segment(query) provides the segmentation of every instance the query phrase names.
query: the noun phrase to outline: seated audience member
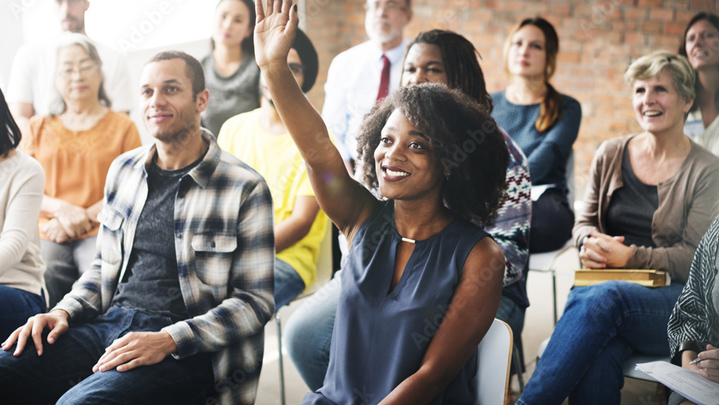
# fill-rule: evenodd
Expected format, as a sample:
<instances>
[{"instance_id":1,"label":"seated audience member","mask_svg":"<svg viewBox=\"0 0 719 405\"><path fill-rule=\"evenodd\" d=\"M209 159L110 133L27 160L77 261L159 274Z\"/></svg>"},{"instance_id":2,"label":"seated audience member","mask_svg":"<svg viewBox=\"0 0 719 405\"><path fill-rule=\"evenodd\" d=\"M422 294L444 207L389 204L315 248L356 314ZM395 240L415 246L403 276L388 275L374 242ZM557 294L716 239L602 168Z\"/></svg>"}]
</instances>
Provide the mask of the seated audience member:
<instances>
[{"instance_id":1,"label":"seated audience member","mask_svg":"<svg viewBox=\"0 0 719 405\"><path fill-rule=\"evenodd\" d=\"M328 69L322 115L330 132L337 138L339 149L350 168L357 158L357 138L358 130L363 118L378 101L393 93L399 86L399 80L402 70L402 60L407 44L402 33L413 17L411 0L365 0L364 27L368 40L344 51L334 57Z\"/></svg>"},{"instance_id":2,"label":"seated audience member","mask_svg":"<svg viewBox=\"0 0 719 405\"><path fill-rule=\"evenodd\" d=\"M163 52L153 57L143 68L140 83L140 104L146 128L156 142L120 156L113 162L108 175L96 260L67 296L47 314L35 315L5 341L0 352L0 389L4 403L19 403L184 404L189 403L254 404L263 355L263 329L274 310L272 283L274 258L271 195L264 181L256 172L219 148L212 134L200 127L200 113L207 107L208 95L200 62L183 52Z\"/></svg>"},{"instance_id":3,"label":"seated audience member","mask_svg":"<svg viewBox=\"0 0 719 405\"><path fill-rule=\"evenodd\" d=\"M254 4L252 0L220 0L216 7L214 25L211 38L212 52L202 59L206 82L210 97L208 108L202 113L202 122L204 127L217 136L224 122L235 115L253 110L260 106L260 97L258 87L260 73L254 58L252 36L255 20Z\"/></svg>"},{"instance_id":4,"label":"seated audience member","mask_svg":"<svg viewBox=\"0 0 719 405\"><path fill-rule=\"evenodd\" d=\"M489 115L472 98L439 84L423 84L399 89L372 110L361 127L358 143L365 182L387 200L380 200L348 174L338 149L332 144L324 123L297 85L286 60L299 21L291 1L269 2L265 11L258 2L258 21L255 31L256 57L280 116L305 159L320 206L347 237L350 248L343 275L328 371L322 389L305 396L303 403L342 404L357 402L357 395L366 395L361 401L374 404L383 401L402 403L470 403L474 401L473 380L477 368L476 347L493 321L500 299L505 263L500 247L470 220L485 226L493 220L504 192L508 153L501 134ZM467 159L450 160L455 145L468 144L465 133L483 127L482 147L468 148ZM427 318L435 321L436 331L427 329Z\"/></svg>"},{"instance_id":5,"label":"seated audience member","mask_svg":"<svg viewBox=\"0 0 719 405\"><path fill-rule=\"evenodd\" d=\"M57 51L54 41L49 38L41 43L22 46L15 55L8 85L7 102L24 135L29 129L29 119L35 115L50 115L54 94L56 72L53 64ZM133 106L131 78L128 67L122 56L108 47L93 42L103 63L102 72L104 79L104 87L115 111L128 113ZM55 0L57 17L63 32L87 35L85 29L85 13L90 6L90 0Z\"/></svg>"},{"instance_id":6,"label":"seated audience member","mask_svg":"<svg viewBox=\"0 0 719 405\"><path fill-rule=\"evenodd\" d=\"M304 289L315 282L319 248L328 225L327 216L319 209L301 155L278 114L265 83L261 77L260 86L262 96L261 108L231 118L223 126L218 137L218 143L222 149L231 153L259 172L267 182L273 197L275 228L275 247L276 253L274 286L275 305L276 311L301 294ZM286 60L297 82L305 93L309 91L315 82L318 70L318 57L312 41L299 29Z\"/></svg>"},{"instance_id":7,"label":"seated audience member","mask_svg":"<svg viewBox=\"0 0 719 405\"><path fill-rule=\"evenodd\" d=\"M43 196L44 176L42 168L38 162L16 149L21 139L21 133L7 106L3 93L0 90L0 179L0 257L0 341L4 341L15 329L24 324L28 317L46 311L43 276L45 265L41 257L37 221Z\"/></svg>"},{"instance_id":8,"label":"seated audience member","mask_svg":"<svg viewBox=\"0 0 719 405\"><path fill-rule=\"evenodd\" d=\"M503 133L510 159L506 174L507 194L499 209L494 225L485 229L503 250L506 260L505 284L496 317L508 323L512 328L516 343L520 343L525 311L529 304L526 291L526 274L528 258L528 245L531 210L529 171L526 158L510 137ZM441 83L463 92L479 103L487 112L492 110L491 97L486 93L485 81L474 46L462 36L449 31L434 30L421 33L410 43L404 59L404 71L401 76L402 87L428 82ZM331 341L340 286L339 281L333 281L326 286L309 301L296 310L289 319L285 333L289 353L300 374L311 389L315 390L321 387L328 365Z\"/></svg>"},{"instance_id":9,"label":"seated audience member","mask_svg":"<svg viewBox=\"0 0 719 405\"><path fill-rule=\"evenodd\" d=\"M31 120L29 138L23 141L23 149L41 163L46 175L45 190L39 222L42 254L47 267L45 276L51 308L71 289L72 285L85 270L89 269L95 254L95 236L99 228L97 215L102 206L103 189L108 169L113 159L122 153L138 147L141 143L135 124L127 115L110 110L110 102L106 95L101 71L102 62L94 46L84 35L67 33L62 36L57 47L55 79L56 96L50 116L36 116Z\"/></svg>"},{"instance_id":10,"label":"seated audience member","mask_svg":"<svg viewBox=\"0 0 719 405\"><path fill-rule=\"evenodd\" d=\"M505 45L505 69L511 74L511 83L505 90L492 94L494 105L493 116L499 126L503 128L521 148L528 158L532 184L547 189L532 204L530 252L545 252L561 248L571 236L574 219L572 201L568 201L568 186L566 180L566 166L572 151L572 146L577 137L581 119L581 106L574 98L558 93L548 81L556 71L559 40L556 32L551 24L541 17L524 19L513 31Z\"/></svg>"},{"instance_id":11,"label":"seated audience member","mask_svg":"<svg viewBox=\"0 0 719 405\"><path fill-rule=\"evenodd\" d=\"M719 279L716 275L719 271L719 218L717 216L699 244L690 269L687 282L679 297L669 320L668 329L669 346L674 363L700 374L706 378L719 383L719 350L715 346L719 346ZM686 404L693 404L675 392L669 400L669 405ZM702 359L696 364L689 364L697 358Z\"/></svg>"},{"instance_id":12,"label":"seated audience member","mask_svg":"<svg viewBox=\"0 0 719 405\"><path fill-rule=\"evenodd\" d=\"M624 379L622 369L623 361L634 352L655 356L668 355L666 325L677 298L687 278L689 267L697 245L709 226L719 189L719 159L694 143L683 132L684 118L694 100L694 73L687 59L661 50L642 57L632 63L624 77L632 87L634 112L643 132L603 142L597 151L591 166L583 211L578 214L574 235L583 267L590 268L656 269L668 272L672 279L671 286L651 288L624 281L608 281L586 287L574 287L570 292L564 312L556 326L545 351L517 404L560 404L568 397L570 404L619 404Z\"/></svg>"},{"instance_id":13,"label":"seated audience member","mask_svg":"<svg viewBox=\"0 0 719 405\"><path fill-rule=\"evenodd\" d=\"M695 86L696 97L685 123L684 132L691 137L694 141L719 157L719 15L704 12L700 12L691 19L685 31L679 53L687 58L695 69L697 78Z\"/></svg>"}]
</instances>

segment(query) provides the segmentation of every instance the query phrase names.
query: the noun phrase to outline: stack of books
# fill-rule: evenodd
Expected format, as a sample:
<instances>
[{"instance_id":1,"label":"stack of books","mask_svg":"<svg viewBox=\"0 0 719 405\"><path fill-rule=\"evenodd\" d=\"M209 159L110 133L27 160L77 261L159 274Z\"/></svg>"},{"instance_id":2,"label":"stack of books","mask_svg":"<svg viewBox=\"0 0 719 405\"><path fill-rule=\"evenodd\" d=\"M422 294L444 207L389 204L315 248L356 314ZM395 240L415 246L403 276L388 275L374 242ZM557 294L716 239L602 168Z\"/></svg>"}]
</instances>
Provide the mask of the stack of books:
<instances>
[{"instance_id":1,"label":"stack of books","mask_svg":"<svg viewBox=\"0 0 719 405\"><path fill-rule=\"evenodd\" d=\"M671 281L669 274L663 271L642 269L581 269L575 271L575 279L574 286L588 286L611 280L626 281L635 283L649 287L660 287L670 285Z\"/></svg>"}]
</instances>

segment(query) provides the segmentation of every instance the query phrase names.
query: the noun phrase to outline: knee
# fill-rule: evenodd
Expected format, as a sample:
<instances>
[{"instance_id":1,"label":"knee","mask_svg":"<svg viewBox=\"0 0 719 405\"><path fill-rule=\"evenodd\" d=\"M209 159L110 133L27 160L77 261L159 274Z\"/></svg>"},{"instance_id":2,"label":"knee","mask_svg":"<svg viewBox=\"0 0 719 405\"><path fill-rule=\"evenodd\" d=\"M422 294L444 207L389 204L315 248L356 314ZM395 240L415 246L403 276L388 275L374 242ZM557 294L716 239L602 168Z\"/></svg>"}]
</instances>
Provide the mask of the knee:
<instances>
[{"instance_id":1,"label":"knee","mask_svg":"<svg viewBox=\"0 0 719 405\"><path fill-rule=\"evenodd\" d=\"M595 317L606 315L606 316L615 315L624 305L624 300L622 295L621 282L613 281L607 281L592 286L584 287L574 287L570 293L566 306L565 312L573 313L578 312Z\"/></svg>"}]
</instances>

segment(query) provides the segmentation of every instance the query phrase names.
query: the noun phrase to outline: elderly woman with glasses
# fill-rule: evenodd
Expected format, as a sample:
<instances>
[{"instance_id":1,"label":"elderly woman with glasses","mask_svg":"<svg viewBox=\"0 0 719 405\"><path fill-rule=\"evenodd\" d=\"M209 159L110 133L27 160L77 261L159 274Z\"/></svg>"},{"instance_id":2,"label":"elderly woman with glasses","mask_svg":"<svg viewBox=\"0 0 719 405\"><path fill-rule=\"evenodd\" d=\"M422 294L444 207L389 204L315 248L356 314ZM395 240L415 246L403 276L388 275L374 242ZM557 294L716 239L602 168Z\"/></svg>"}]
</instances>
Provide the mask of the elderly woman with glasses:
<instances>
[{"instance_id":1,"label":"elderly woman with glasses","mask_svg":"<svg viewBox=\"0 0 719 405\"><path fill-rule=\"evenodd\" d=\"M633 92L633 108L642 132L605 141L596 152L590 172L583 211L579 212L573 232L583 266L589 268L657 269L667 272L673 278L670 286L651 288L624 281L606 281L589 287L576 287L571 290L564 312L536 369L517 404L560 404L568 397L570 404L619 404L623 379L622 364L634 352L655 356L668 356L667 322L687 278L692 258L699 242L709 226L719 190L719 159L689 139L683 132L684 121L694 99L694 71L686 58L662 51L658 51L635 60L624 75Z\"/></svg>"},{"instance_id":2,"label":"elderly woman with glasses","mask_svg":"<svg viewBox=\"0 0 719 405\"><path fill-rule=\"evenodd\" d=\"M95 237L99 227L97 216L100 210L106 174L113 159L123 153L140 146L140 138L135 125L127 115L110 110L111 104L103 88L102 63L94 46L84 35L64 33L57 46L55 87L57 92L50 116L36 116L31 119L29 139L23 141L22 148L41 163L46 175L45 187L39 222L42 255L47 265L45 277L51 307L60 300L83 271L89 268L95 253Z\"/></svg>"}]
</instances>

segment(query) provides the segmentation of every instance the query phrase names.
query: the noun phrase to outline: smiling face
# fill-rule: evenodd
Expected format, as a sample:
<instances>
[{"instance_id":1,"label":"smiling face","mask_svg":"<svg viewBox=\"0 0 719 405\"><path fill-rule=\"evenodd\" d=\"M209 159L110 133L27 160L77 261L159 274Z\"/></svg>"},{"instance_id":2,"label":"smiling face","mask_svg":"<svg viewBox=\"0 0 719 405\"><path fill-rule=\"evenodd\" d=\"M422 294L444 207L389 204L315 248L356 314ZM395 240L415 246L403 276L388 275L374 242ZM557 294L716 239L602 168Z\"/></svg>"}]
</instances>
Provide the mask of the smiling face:
<instances>
[{"instance_id":1,"label":"smiling face","mask_svg":"<svg viewBox=\"0 0 719 405\"><path fill-rule=\"evenodd\" d=\"M669 73L663 70L660 74L650 79L634 81L634 87L633 104L637 120L644 131L654 134L658 134L676 131L682 131L685 115L691 107L692 100L679 94Z\"/></svg>"},{"instance_id":2,"label":"smiling face","mask_svg":"<svg viewBox=\"0 0 719 405\"><path fill-rule=\"evenodd\" d=\"M388 118L386 124L382 130L379 144L374 152L375 167L380 192L384 197L397 200L413 200L423 198L429 198L435 201L441 197L443 177L443 171L440 163L430 145L429 139L407 120L400 110L395 110Z\"/></svg>"},{"instance_id":3,"label":"smiling face","mask_svg":"<svg viewBox=\"0 0 719 405\"><path fill-rule=\"evenodd\" d=\"M546 50L546 40L544 34L541 29L531 24L527 24L516 32L512 37L510 46L507 55L507 68L512 75L535 79L545 80L547 59Z\"/></svg>"},{"instance_id":4,"label":"smiling face","mask_svg":"<svg viewBox=\"0 0 719 405\"><path fill-rule=\"evenodd\" d=\"M402 32L404 28L410 21L412 13L405 0L368 0L366 4L365 27L366 32L370 39L381 44L390 44L390 46L401 43L402 37Z\"/></svg>"},{"instance_id":5,"label":"smiling face","mask_svg":"<svg viewBox=\"0 0 719 405\"><path fill-rule=\"evenodd\" d=\"M209 94L206 89L202 91L193 98L192 82L187 73L187 64L181 59L171 59L148 63L143 70L141 77L140 98L140 107L145 125L152 136L161 141L168 143L181 140L190 134L198 132L200 125L200 113L206 109Z\"/></svg>"},{"instance_id":6,"label":"smiling face","mask_svg":"<svg viewBox=\"0 0 719 405\"><path fill-rule=\"evenodd\" d=\"M402 75L402 86L404 87L425 82L447 84L448 80L441 51L438 45L425 43L416 43L408 50L404 65L404 69Z\"/></svg>"},{"instance_id":7,"label":"smiling face","mask_svg":"<svg viewBox=\"0 0 719 405\"><path fill-rule=\"evenodd\" d=\"M707 20L703 19L693 24L687 32L685 39L685 46L688 58L693 67L697 70L708 68L717 69L719 66L719 30Z\"/></svg>"},{"instance_id":8,"label":"smiling face","mask_svg":"<svg viewBox=\"0 0 719 405\"><path fill-rule=\"evenodd\" d=\"M239 0L224 0L218 4L215 14L215 25L213 30L212 37L216 44L222 43L228 46L240 46L243 40L249 36L252 32L250 25L250 11L245 3Z\"/></svg>"},{"instance_id":9,"label":"smiling face","mask_svg":"<svg viewBox=\"0 0 719 405\"><path fill-rule=\"evenodd\" d=\"M86 0L56 0L57 10L56 8L57 15L61 25L62 30L70 32L81 33L84 31L84 17L85 13L89 7L89 2Z\"/></svg>"},{"instance_id":10,"label":"smiling face","mask_svg":"<svg viewBox=\"0 0 719 405\"><path fill-rule=\"evenodd\" d=\"M78 45L70 45L58 49L57 58L57 67L55 83L57 89L65 103L76 102L91 99L99 99L99 90L102 83L102 74L100 71L98 63L91 58L82 46Z\"/></svg>"}]
</instances>

